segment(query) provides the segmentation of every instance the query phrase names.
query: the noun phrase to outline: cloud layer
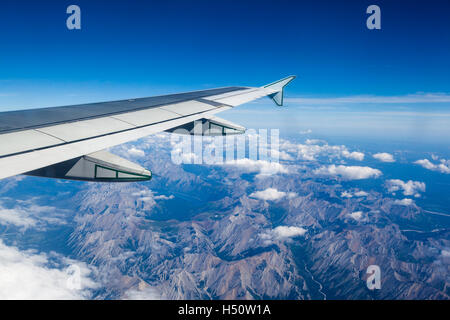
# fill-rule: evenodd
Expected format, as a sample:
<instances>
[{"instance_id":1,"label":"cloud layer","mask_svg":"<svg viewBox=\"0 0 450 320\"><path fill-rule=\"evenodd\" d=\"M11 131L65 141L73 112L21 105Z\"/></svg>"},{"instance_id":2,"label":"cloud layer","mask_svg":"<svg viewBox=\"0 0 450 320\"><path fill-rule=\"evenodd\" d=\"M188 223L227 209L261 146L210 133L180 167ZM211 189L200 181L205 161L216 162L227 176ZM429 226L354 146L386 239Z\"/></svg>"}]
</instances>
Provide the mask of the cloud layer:
<instances>
[{"instance_id":1,"label":"cloud layer","mask_svg":"<svg viewBox=\"0 0 450 320\"><path fill-rule=\"evenodd\" d=\"M399 179L392 179L386 181L386 186L389 192L394 193L398 191L402 191L404 196L411 196L420 197L420 192L425 192L426 188L426 186L424 182L414 181L410 180L406 182L403 181Z\"/></svg>"},{"instance_id":2,"label":"cloud layer","mask_svg":"<svg viewBox=\"0 0 450 320\"><path fill-rule=\"evenodd\" d=\"M394 201L394 204L404 206L409 206L414 204L414 200L407 198L403 198L405 199L399 200L398 199Z\"/></svg>"},{"instance_id":3,"label":"cloud layer","mask_svg":"<svg viewBox=\"0 0 450 320\"><path fill-rule=\"evenodd\" d=\"M1 200L0 203L0 225L11 226L17 227L23 231L30 228L35 228L41 230L45 229L49 224L60 225L66 224L66 221L64 217L64 210L55 208L50 206L43 206L36 204L36 199L33 198L28 200L20 200L16 201L15 206L11 207L6 206Z\"/></svg>"},{"instance_id":4,"label":"cloud layer","mask_svg":"<svg viewBox=\"0 0 450 320\"><path fill-rule=\"evenodd\" d=\"M286 241L290 242L292 238L303 236L305 235L307 231L305 228L293 226L279 226L275 228L264 233L260 236L263 240L265 245L271 245L275 241Z\"/></svg>"},{"instance_id":5,"label":"cloud layer","mask_svg":"<svg viewBox=\"0 0 450 320\"><path fill-rule=\"evenodd\" d=\"M285 197L292 198L293 198L298 195L297 194L292 192L286 193L288 192L279 191L276 189L272 188L268 188L262 191L257 191L250 194L250 197L255 198L262 200L270 200L272 201L279 200Z\"/></svg>"},{"instance_id":6,"label":"cloud layer","mask_svg":"<svg viewBox=\"0 0 450 320\"><path fill-rule=\"evenodd\" d=\"M373 154L373 158L374 158L380 161L385 162L395 162L395 160L392 154L386 153L376 153L378 154Z\"/></svg>"},{"instance_id":7,"label":"cloud layer","mask_svg":"<svg viewBox=\"0 0 450 320\"><path fill-rule=\"evenodd\" d=\"M363 191L358 191L353 193L350 191L344 191L341 193L341 197L345 198L360 197L365 197L369 195L367 192Z\"/></svg>"},{"instance_id":8,"label":"cloud layer","mask_svg":"<svg viewBox=\"0 0 450 320\"><path fill-rule=\"evenodd\" d=\"M316 161L319 157L329 156L327 157L333 158L342 159L341 158L360 161L364 160L364 153L355 151L350 152L347 147L342 145L338 146L328 145L326 141L319 140L315 139L307 139L304 144L299 144L290 142L286 140L282 140L280 144L280 148L296 155L299 160L312 161Z\"/></svg>"},{"instance_id":9,"label":"cloud layer","mask_svg":"<svg viewBox=\"0 0 450 320\"><path fill-rule=\"evenodd\" d=\"M280 163L275 162L271 162L264 160L254 160L246 158L235 160L226 162L225 165L229 166L233 166L245 172L250 173L258 173L259 176L268 176L280 173L288 173L288 169Z\"/></svg>"},{"instance_id":10,"label":"cloud layer","mask_svg":"<svg viewBox=\"0 0 450 320\"><path fill-rule=\"evenodd\" d=\"M361 211L355 211L357 212L353 212L348 215L355 220L360 221L363 216L363 212Z\"/></svg>"},{"instance_id":11,"label":"cloud layer","mask_svg":"<svg viewBox=\"0 0 450 320\"><path fill-rule=\"evenodd\" d=\"M340 177L346 180L358 180L370 178L376 178L382 175L382 171L368 167L358 166L330 165L328 166L323 166L313 171L314 174L335 177Z\"/></svg>"},{"instance_id":12,"label":"cloud layer","mask_svg":"<svg viewBox=\"0 0 450 320\"><path fill-rule=\"evenodd\" d=\"M86 264L69 260L58 256L51 257L46 254L39 254L33 251L21 251L14 247L6 246L0 239L0 299L86 299L91 297L91 290L97 288L97 284L90 278L91 270ZM55 264L55 257L60 262Z\"/></svg>"},{"instance_id":13,"label":"cloud layer","mask_svg":"<svg viewBox=\"0 0 450 320\"><path fill-rule=\"evenodd\" d=\"M447 174L450 174L450 160L442 159L441 158L440 163L436 164L427 159L423 159L413 162L416 164L420 165L425 168L429 170L436 171Z\"/></svg>"}]
</instances>

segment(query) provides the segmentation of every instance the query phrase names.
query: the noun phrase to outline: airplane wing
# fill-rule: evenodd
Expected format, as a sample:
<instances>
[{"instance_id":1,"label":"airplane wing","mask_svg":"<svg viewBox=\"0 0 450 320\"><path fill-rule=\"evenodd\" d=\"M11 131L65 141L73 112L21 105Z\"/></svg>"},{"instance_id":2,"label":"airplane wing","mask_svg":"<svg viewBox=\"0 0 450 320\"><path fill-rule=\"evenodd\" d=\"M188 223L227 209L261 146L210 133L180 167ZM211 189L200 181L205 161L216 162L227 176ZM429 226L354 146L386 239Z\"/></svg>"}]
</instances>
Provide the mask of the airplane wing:
<instances>
[{"instance_id":1,"label":"airplane wing","mask_svg":"<svg viewBox=\"0 0 450 320\"><path fill-rule=\"evenodd\" d=\"M239 105L268 95L280 107L283 103L283 88L296 77L291 76L262 87L229 87L145 98L58 107L2 112L0 114L0 179L20 174L66 179L105 182L135 181L150 180L151 172L134 163L109 153L105 149L163 131L172 132L178 128L187 129L194 135L193 122L202 120L204 130L199 134L220 135L242 133L245 128L215 117L216 113L227 110Z\"/></svg>"}]
</instances>

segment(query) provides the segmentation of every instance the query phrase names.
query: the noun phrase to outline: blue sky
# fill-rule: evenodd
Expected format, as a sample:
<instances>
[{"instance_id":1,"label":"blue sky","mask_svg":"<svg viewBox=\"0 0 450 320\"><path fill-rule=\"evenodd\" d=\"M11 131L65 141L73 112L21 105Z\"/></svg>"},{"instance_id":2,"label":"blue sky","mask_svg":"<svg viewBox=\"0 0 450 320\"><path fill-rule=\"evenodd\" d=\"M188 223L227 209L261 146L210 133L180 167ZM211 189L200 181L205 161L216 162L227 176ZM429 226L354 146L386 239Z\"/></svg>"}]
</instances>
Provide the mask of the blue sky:
<instances>
[{"instance_id":1,"label":"blue sky","mask_svg":"<svg viewBox=\"0 0 450 320\"><path fill-rule=\"evenodd\" d=\"M229 85L261 85L291 74L300 76L289 88L288 95L294 100L287 100L292 108L288 115L284 112L277 118L281 123L288 117L298 118L299 124L315 124L320 127L323 114L330 120L326 123L336 125L339 117L350 122L338 122L344 126L372 125L376 128L390 119L401 118L390 125L394 127L405 126L407 131L419 121L437 123L430 128L444 128L434 135L441 136L448 124L450 81L450 22L448 15L450 4L446 1L251 1L77 1L2 1L0 5L0 32L2 43L0 53L0 110L69 104L145 96ZM82 15L82 30L70 32L66 27L66 7L71 4L80 5ZM371 4L380 5L382 17L382 30L366 29L366 8ZM400 98L394 103L378 100L360 103L359 96ZM440 101L402 98L428 94L445 96ZM355 99L348 103L335 102L340 96ZM366 112L385 112L380 120ZM404 123L398 112L408 112L408 120ZM261 108L275 112L266 100ZM297 98L320 99L306 102Z\"/></svg>"}]
</instances>

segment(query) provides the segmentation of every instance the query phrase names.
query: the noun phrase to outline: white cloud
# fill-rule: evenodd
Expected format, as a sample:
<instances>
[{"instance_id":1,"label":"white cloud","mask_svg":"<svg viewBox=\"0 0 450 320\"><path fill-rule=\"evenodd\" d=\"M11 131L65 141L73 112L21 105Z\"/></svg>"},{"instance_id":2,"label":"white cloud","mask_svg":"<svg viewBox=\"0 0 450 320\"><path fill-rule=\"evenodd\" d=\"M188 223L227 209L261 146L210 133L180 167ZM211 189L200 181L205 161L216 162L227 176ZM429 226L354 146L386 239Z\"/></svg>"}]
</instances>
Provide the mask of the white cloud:
<instances>
[{"instance_id":1,"label":"white cloud","mask_svg":"<svg viewBox=\"0 0 450 320\"><path fill-rule=\"evenodd\" d=\"M175 198L174 195L167 196L165 195L158 195L153 197L155 198L153 199L158 200L170 200Z\"/></svg>"},{"instance_id":2,"label":"white cloud","mask_svg":"<svg viewBox=\"0 0 450 320\"><path fill-rule=\"evenodd\" d=\"M137 192L132 193L131 195L137 197L142 201L164 200L170 200L175 198L174 195L167 196L165 195L154 195L154 193L150 190L145 189Z\"/></svg>"},{"instance_id":3,"label":"white cloud","mask_svg":"<svg viewBox=\"0 0 450 320\"><path fill-rule=\"evenodd\" d=\"M421 159L423 160L418 160L413 163L420 165L425 168L429 170L436 171L447 174L450 174L450 160L441 159L439 164L435 164L433 163L427 159Z\"/></svg>"},{"instance_id":4,"label":"white cloud","mask_svg":"<svg viewBox=\"0 0 450 320\"><path fill-rule=\"evenodd\" d=\"M314 174L319 175L323 175L336 177L338 176L343 178L347 180L357 180L371 178L377 178L382 174L380 170L367 167L357 166L331 165L329 166L323 166L313 171Z\"/></svg>"},{"instance_id":5,"label":"white cloud","mask_svg":"<svg viewBox=\"0 0 450 320\"><path fill-rule=\"evenodd\" d=\"M342 153L342 155L346 158L361 161L364 159L364 153L358 152L350 152L347 150L343 150Z\"/></svg>"},{"instance_id":6,"label":"white cloud","mask_svg":"<svg viewBox=\"0 0 450 320\"><path fill-rule=\"evenodd\" d=\"M357 212L353 212L349 214L350 217L358 221L362 218L363 214L363 212L361 211L355 211Z\"/></svg>"},{"instance_id":7,"label":"white cloud","mask_svg":"<svg viewBox=\"0 0 450 320\"><path fill-rule=\"evenodd\" d=\"M296 197L298 195L295 193L291 192L287 193L282 191L278 191L278 190L273 188L269 188L262 191L257 191L250 194L250 197L255 198L262 200L271 201L279 200L285 197L292 198Z\"/></svg>"},{"instance_id":8,"label":"white cloud","mask_svg":"<svg viewBox=\"0 0 450 320\"><path fill-rule=\"evenodd\" d=\"M398 191L403 191L404 196L409 196L414 195L415 197L419 197L420 193L418 192L425 192L426 188L426 186L424 182L414 181L410 180L406 182L403 181L399 179L392 179L386 181L386 185L389 192L394 193Z\"/></svg>"},{"instance_id":9,"label":"white cloud","mask_svg":"<svg viewBox=\"0 0 450 320\"><path fill-rule=\"evenodd\" d=\"M135 289L131 289L126 291L123 296L123 299L128 300L161 300L161 295L155 288L151 287L145 287L147 288L139 289L141 288Z\"/></svg>"},{"instance_id":10,"label":"white cloud","mask_svg":"<svg viewBox=\"0 0 450 320\"><path fill-rule=\"evenodd\" d=\"M288 192L287 195L288 198L291 199L295 198L299 195L296 193L292 192Z\"/></svg>"},{"instance_id":11,"label":"white cloud","mask_svg":"<svg viewBox=\"0 0 450 320\"><path fill-rule=\"evenodd\" d=\"M303 236L307 231L307 230L301 227L289 226L279 226L272 230L272 231L276 238L279 239L294 238L292 237Z\"/></svg>"},{"instance_id":12,"label":"white cloud","mask_svg":"<svg viewBox=\"0 0 450 320\"><path fill-rule=\"evenodd\" d=\"M181 163L185 164L189 164L202 163L202 159L201 156L197 155L196 153L190 152L184 152L182 153L181 154Z\"/></svg>"},{"instance_id":13,"label":"white cloud","mask_svg":"<svg viewBox=\"0 0 450 320\"><path fill-rule=\"evenodd\" d=\"M306 129L308 130L303 130L299 132L301 135L311 134L312 132L312 130L310 129Z\"/></svg>"},{"instance_id":14,"label":"white cloud","mask_svg":"<svg viewBox=\"0 0 450 320\"><path fill-rule=\"evenodd\" d=\"M413 163L418 164L425 168L430 170L434 170L436 169L436 165L432 163L432 162L427 159L421 159L423 160L418 160Z\"/></svg>"},{"instance_id":15,"label":"white cloud","mask_svg":"<svg viewBox=\"0 0 450 320\"><path fill-rule=\"evenodd\" d=\"M31 228L44 229L46 225L52 224L65 225L66 221L63 214L64 210L57 209L49 206L40 206L35 203L35 199L33 198L28 200L17 200L15 206L11 208L7 208L4 204L0 202L0 225L19 227L22 231Z\"/></svg>"},{"instance_id":16,"label":"white cloud","mask_svg":"<svg viewBox=\"0 0 450 320\"><path fill-rule=\"evenodd\" d=\"M368 193L363 191L358 191L353 193L349 191L344 191L341 193L341 197L346 198L351 198L355 196L358 197L364 197L368 195Z\"/></svg>"},{"instance_id":17,"label":"white cloud","mask_svg":"<svg viewBox=\"0 0 450 320\"><path fill-rule=\"evenodd\" d=\"M273 241L291 241L291 239L295 237L304 236L307 231L305 228L293 226L279 226L274 229L267 231L260 236L264 241L264 245L269 245L273 244Z\"/></svg>"},{"instance_id":18,"label":"white cloud","mask_svg":"<svg viewBox=\"0 0 450 320\"><path fill-rule=\"evenodd\" d=\"M279 163L277 162L271 162L264 160L254 160L246 158L242 158L244 159L239 159L226 162L225 165L232 166L236 167L248 173L258 172L258 176L268 176L280 173L288 173L288 169Z\"/></svg>"},{"instance_id":19,"label":"white cloud","mask_svg":"<svg viewBox=\"0 0 450 320\"><path fill-rule=\"evenodd\" d=\"M326 141L318 139L306 139L305 142L307 145L312 145L327 144Z\"/></svg>"},{"instance_id":20,"label":"white cloud","mask_svg":"<svg viewBox=\"0 0 450 320\"><path fill-rule=\"evenodd\" d=\"M31 250L25 251L21 251L14 247L6 246L0 239L0 299L86 299L92 296L91 290L97 288L98 284L91 279L92 270L84 263L66 259L62 257L53 255L52 257L44 253L39 254ZM60 262L55 264L55 258ZM69 273L69 269L76 273Z\"/></svg>"},{"instance_id":21,"label":"white cloud","mask_svg":"<svg viewBox=\"0 0 450 320\"><path fill-rule=\"evenodd\" d=\"M297 154L297 158L301 160L310 161L315 161L320 156L327 156L333 158L343 158L361 161L364 159L364 153L360 152L350 152L346 146L334 146L328 145L326 141L315 139L307 139L304 144L298 144L285 140L281 140L280 148L285 150L291 153Z\"/></svg>"},{"instance_id":22,"label":"white cloud","mask_svg":"<svg viewBox=\"0 0 450 320\"><path fill-rule=\"evenodd\" d=\"M404 206L410 206L414 204L414 200L407 198L403 198L405 199L399 200L398 199L394 201L394 204Z\"/></svg>"},{"instance_id":23,"label":"white cloud","mask_svg":"<svg viewBox=\"0 0 450 320\"><path fill-rule=\"evenodd\" d=\"M133 146L134 147L129 148L128 151L129 154L135 157L141 157L145 156L145 152L144 151Z\"/></svg>"},{"instance_id":24,"label":"white cloud","mask_svg":"<svg viewBox=\"0 0 450 320\"><path fill-rule=\"evenodd\" d=\"M135 192L130 195L134 196L138 196L136 197L143 196L148 196L154 194L150 191L145 189L143 190L142 190Z\"/></svg>"},{"instance_id":25,"label":"white cloud","mask_svg":"<svg viewBox=\"0 0 450 320\"><path fill-rule=\"evenodd\" d=\"M373 157L378 160L384 162L395 162L395 160L392 154L386 153L375 153L377 154L373 154Z\"/></svg>"},{"instance_id":26,"label":"white cloud","mask_svg":"<svg viewBox=\"0 0 450 320\"><path fill-rule=\"evenodd\" d=\"M299 159L309 161L315 161L317 156L324 152L324 147L316 145L308 145L298 144L297 147L297 155Z\"/></svg>"},{"instance_id":27,"label":"white cloud","mask_svg":"<svg viewBox=\"0 0 450 320\"><path fill-rule=\"evenodd\" d=\"M290 161L294 160L294 158L288 153L284 151L280 151L275 149L270 149L270 155L272 159L278 159Z\"/></svg>"},{"instance_id":28,"label":"white cloud","mask_svg":"<svg viewBox=\"0 0 450 320\"><path fill-rule=\"evenodd\" d=\"M28 213L20 209L10 209L0 208L0 224L5 225L14 225L21 228L26 229L33 227L37 225L38 221L32 217L30 217Z\"/></svg>"}]
</instances>

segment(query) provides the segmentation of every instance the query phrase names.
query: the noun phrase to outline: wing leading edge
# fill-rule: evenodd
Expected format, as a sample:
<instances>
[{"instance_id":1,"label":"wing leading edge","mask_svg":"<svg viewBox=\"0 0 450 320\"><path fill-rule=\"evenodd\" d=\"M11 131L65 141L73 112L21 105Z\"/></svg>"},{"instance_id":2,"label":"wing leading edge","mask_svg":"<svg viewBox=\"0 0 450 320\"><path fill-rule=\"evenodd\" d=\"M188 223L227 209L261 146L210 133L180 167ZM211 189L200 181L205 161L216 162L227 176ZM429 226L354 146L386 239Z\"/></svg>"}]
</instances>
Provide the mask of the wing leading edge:
<instances>
[{"instance_id":1,"label":"wing leading edge","mask_svg":"<svg viewBox=\"0 0 450 320\"><path fill-rule=\"evenodd\" d=\"M163 131L170 131L178 127L182 127L199 120L206 120L208 124L220 125L242 131L243 128L215 117L216 113L227 110L244 103L266 96L272 98L276 104L282 105L283 88L296 77L292 76L262 87L230 87L145 98L60 107L4 112L0 112L0 179L20 174L24 174L69 179L96 181L137 181L151 179L151 173L137 165L113 155L98 152L105 149ZM115 177L98 176L90 168L99 168L95 163L103 161L102 169L114 171ZM222 134L228 134L225 129ZM86 171L81 170L82 165Z\"/></svg>"}]
</instances>

